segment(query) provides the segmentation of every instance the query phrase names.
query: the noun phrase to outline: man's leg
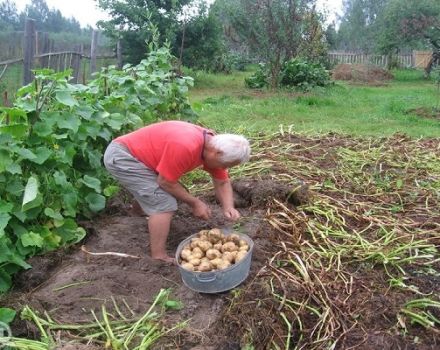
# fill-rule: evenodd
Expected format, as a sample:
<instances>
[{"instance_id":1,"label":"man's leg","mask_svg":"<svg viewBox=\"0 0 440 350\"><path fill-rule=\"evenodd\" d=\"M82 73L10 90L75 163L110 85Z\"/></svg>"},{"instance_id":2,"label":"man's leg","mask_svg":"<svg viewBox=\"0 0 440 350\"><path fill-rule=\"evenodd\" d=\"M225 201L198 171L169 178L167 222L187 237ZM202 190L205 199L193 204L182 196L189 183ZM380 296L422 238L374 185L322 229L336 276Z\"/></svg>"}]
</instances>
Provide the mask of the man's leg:
<instances>
[{"instance_id":1,"label":"man's leg","mask_svg":"<svg viewBox=\"0 0 440 350\"><path fill-rule=\"evenodd\" d=\"M162 213L158 213L150 215L148 219L148 225L150 237L150 244L151 256L152 258L169 262L174 262L174 258L168 255L166 251L166 243L170 228L171 220L174 212L166 212Z\"/></svg>"}]
</instances>

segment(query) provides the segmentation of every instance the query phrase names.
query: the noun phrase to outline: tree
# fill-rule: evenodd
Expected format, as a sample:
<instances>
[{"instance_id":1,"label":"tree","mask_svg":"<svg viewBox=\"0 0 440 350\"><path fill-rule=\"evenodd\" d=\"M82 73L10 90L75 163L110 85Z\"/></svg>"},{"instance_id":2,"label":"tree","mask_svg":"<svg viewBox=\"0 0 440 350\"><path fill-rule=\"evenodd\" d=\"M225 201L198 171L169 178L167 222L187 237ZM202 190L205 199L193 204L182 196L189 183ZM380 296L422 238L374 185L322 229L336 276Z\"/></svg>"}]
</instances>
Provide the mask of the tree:
<instances>
[{"instance_id":1,"label":"tree","mask_svg":"<svg viewBox=\"0 0 440 350\"><path fill-rule=\"evenodd\" d=\"M217 0L215 4L216 10L223 18L226 27L232 27L234 37L239 39L246 44L252 54L256 57L268 63L270 80L271 88L278 86L282 64L286 61L299 55L314 56L323 50L317 48L325 43L321 24L321 20L314 8L316 0Z\"/></svg>"},{"instance_id":2,"label":"tree","mask_svg":"<svg viewBox=\"0 0 440 350\"><path fill-rule=\"evenodd\" d=\"M385 53L391 53L397 50L403 45L414 46L421 42L423 42L432 49L433 55L431 60L425 70L427 75L431 73L432 66L435 61L440 62L440 2L437 0L420 0L416 1L408 0L389 0L389 3L379 20L382 30L381 34L378 38L378 46L381 51Z\"/></svg>"},{"instance_id":3,"label":"tree","mask_svg":"<svg viewBox=\"0 0 440 350\"><path fill-rule=\"evenodd\" d=\"M35 20L36 30L43 31L49 15L50 10L45 0L32 0L30 4L26 6L24 12L21 13L20 18L22 26L24 28L24 23L26 18L31 18Z\"/></svg>"},{"instance_id":4,"label":"tree","mask_svg":"<svg viewBox=\"0 0 440 350\"><path fill-rule=\"evenodd\" d=\"M343 0L343 13L338 33L338 42L342 49L353 51L371 52L375 49L377 36L381 29L377 25L377 19L383 11L389 0Z\"/></svg>"},{"instance_id":5,"label":"tree","mask_svg":"<svg viewBox=\"0 0 440 350\"><path fill-rule=\"evenodd\" d=\"M201 3L196 14L184 18L180 21L181 27L177 33L177 39L175 43L174 51L179 53L182 63L186 66L206 70L221 70L224 50L222 26L217 17L208 9L204 3Z\"/></svg>"},{"instance_id":6,"label":"tree","mask_svg":"<svg viewBox=\"0 0 440 350\"><path fill-rule=\"evenodd\" d=\"M159 39L158 45L167 41L174 46L178 27L178 19L183 7L192 2L189 0L98 0L99 7L109 12L112 18L108 21L100 21L99 25L105 32L109 36L115 38L121 38L123 42L124 53L128 62L137 63L146 56L146 42L152 39L151 23L158 29Z\"/></svg>"},{"instance_id":7,"label":"tree","mask_svg":"<svg viewBox=\"0 0 440 350\"><path fill-rule=\"evenodd\" d=\"M0 3L0 29L1 31L5 31L13 29L17 29L17 28L19 24L19 17L17 9L15 3L10 0L5 0Z\"/></svg>"}]
</instances>

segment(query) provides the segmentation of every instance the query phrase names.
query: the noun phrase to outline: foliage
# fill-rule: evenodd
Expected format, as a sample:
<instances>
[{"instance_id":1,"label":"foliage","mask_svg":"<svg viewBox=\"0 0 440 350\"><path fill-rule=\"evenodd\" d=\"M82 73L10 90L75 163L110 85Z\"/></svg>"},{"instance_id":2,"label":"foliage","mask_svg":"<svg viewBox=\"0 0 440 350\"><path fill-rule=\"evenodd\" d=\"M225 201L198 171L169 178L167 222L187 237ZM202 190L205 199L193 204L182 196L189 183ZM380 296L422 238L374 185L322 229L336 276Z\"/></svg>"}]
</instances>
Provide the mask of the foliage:
<instances>
[{"instance_id":1,"label":"foliage","mask_svg":"<svg viewBox=\"0 0 440 350\"><path fill-rule=\"evenodd\" d=\"M308 90L313 87L318 86L325 86L331 83L328 71L319 63L313 63L301 58L296 58L286 62L283 66L281 76L281 86L292 87L298 87L305 90Z\"/></svg>"},{"instance_id":2,"label":"foliage","mask_svg":"<svg viewBox=\"0 0 440 350\"><path fill-rule=\"evenodd\" d=\"M13 309L0 307L0 322L4 324L10 324L14 319L16 315L16 313Z\"/></svg>"},{"instance_id":3,"label":"foliage","mask_svg":"<svg viewBox=\"0 0 440 350\"><path fill-rule=\"evenodd\" d=\"M153 0L98 0L99 7L110 13L111 19L107 21L100 21L99 26L104 29L105 33L109 36L115 38L121 38L123 43L123 51L127 62L133 63L137 63L145 57L145 41L150 42L154 33L151 32L152 25L157 28L158 40L159 45L168 42L175 45L175 36L179 23L178 19L185 5L190 4L192 0L175 0L171 1Z\"/></svg>"},{"instance_id":4,"label":"foliage","mask_svg":"<svg viewBox=\"0 0 440 350\"><path fill-rule=\"evenodd\" d=\"M5 292L11 286L11 275L21 268L31 267L24 261L27 257L80 241L85 235L85 231L74 221L78 217L90 217L105 207L106 197L113 195L116 190L101 163L102 154L106 146L114 136L160 119L194 118L185 95L193 81L189 78L175 76L170 62L172 57L167 47L159 48L150 47L151 54L137 66L126 65L121 72L113 66L102 70L88 86L69 84L69 72L54 73L50 70L39 70L35 72L35 82L20 89L13 107L0 109L0 292Z\"/></svg>"},{"instance_id":5,"label":"foliage","mask_svg":"<svg viewBox=\"0 0 440 350\"><path fill-rule=\"evenodd\" d=\"M249 50L251 54L267 64L269 75L269 84L272 89L278 86L281 67L283 62L299 55L315 58L325 52L324 34L321 27L321 19L312 6L316 1L310 0L298 2L288 2L280 0L272 1L265 1L243 0L238 1L228 0L216 0L215 9L225 21L227 27L233 28L232 35L230 36L231 40L244 43Z\"/></svg>"},{"instance_id":6,"label":"foliage","mask_svg":"<svg viewBox=\"0 0 440 350\"><path fill-rule=\"evenodd\" d=\"M249 77L245 78L245 84L247 87L256 89L266 87L268 86L268 82L267 78L268 74L266 65L261 63L260 63L257 70L256 70L254 74Z\"/></svg>"},{"instance_id":7,"label":"foliage","mask_svg":"<svg viewBox=\"0 0 440 350\"><path fill-rule=\"evenodd\" d=\"M174 51L179 52L179 56L181 55L183 65L191 68L209 71L225 71L224 67L228 67L224 48L222 40L222 28L218 18L213 15L207 8L203 6L199 8L199 14L186 20L178 31Z\"/></svg>"},{"instance_id":8,"label":"foliage","mask_svg":"<svg viewBox=\"0 0 440 350\"><path fill-rule=\"evenodd\" d=\"M370 52L374 50L376 45L377 36L381 29L377 25L377 19L383 11L389 1L390 0L346 0L342 3L344 4L343 13L338 33L338 44L339 48L351 51L355 51L360 50L366 52Z\"/></svg>"},{"instance_id":9,"label":"foliage","mask_svg":"<svg viewBox=\"0 0 440 350\"><path fill-rule=\"evenodd\" d=\"M381 30L380 36L378 36L378 46L379 50L387 54L392 53L397 50L403 45L407 45L412 47L422 42L432 49L434 54L433 58L426 68L426 73L429 74L435 59L440 60L440 3L436 0L422 0L418 1L404 0L389 0L389 4L383 12L378 20Z\"/></svg>"},{"instance_id":10,"label":"foliage","mask_svg":"<svg viewBox=\"0 0 440 350\"><path fill-rule=\"evenodd\" d=\"M313 87L318 86L327 86L331 81L328 71L319 63L314 63L302 58L294 58L284 63L281 70L280 79L280 86L287 87L297 87L303 90L308 90ZM266 65L260 64L258 69L254 74L247 78L245 78L245 85L250 88L262 88L268 86L269 74Z\"/></svg>"}]
</instances>

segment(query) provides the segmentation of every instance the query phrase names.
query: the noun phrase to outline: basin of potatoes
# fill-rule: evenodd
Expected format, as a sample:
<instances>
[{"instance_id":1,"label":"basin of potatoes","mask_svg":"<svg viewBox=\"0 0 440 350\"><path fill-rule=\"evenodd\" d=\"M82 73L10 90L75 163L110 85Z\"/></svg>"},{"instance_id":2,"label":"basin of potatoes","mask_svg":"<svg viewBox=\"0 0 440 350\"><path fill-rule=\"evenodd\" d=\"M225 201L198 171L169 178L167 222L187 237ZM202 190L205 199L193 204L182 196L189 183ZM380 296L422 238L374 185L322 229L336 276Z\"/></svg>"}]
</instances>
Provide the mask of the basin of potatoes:
<instances>
[{"instance_id":1,"label":"basin of potatoes","mask_svg":"<svg viewBox=\"0 0 440 350\"><path fill-rule=\"evenodd\" d=\"M215 228L210 230L203 230L189 237L180 243L176 251L176 260L183 281L186 286L195 291L203 293L217 293L226 291L234 288L243 282L247 277L249 273L252 258L253 242L251 238L244 234L236 232L229 233L225 233Z\"/></svg>"}]
</instances>

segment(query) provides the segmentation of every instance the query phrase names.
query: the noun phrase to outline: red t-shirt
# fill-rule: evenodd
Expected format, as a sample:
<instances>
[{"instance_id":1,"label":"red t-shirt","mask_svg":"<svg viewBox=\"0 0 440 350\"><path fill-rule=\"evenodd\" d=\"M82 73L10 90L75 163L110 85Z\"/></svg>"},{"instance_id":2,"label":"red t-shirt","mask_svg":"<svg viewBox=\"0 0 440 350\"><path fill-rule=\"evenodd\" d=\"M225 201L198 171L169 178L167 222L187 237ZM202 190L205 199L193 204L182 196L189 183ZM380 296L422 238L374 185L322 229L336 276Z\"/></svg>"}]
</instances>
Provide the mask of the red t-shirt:
<instances>
[{"instance_id":1,"label":"red t-shirt","mask_svg":"<svg viewBox=\"0 0 440 350\"><path fill-rule=\"evenodd\" d=\"M114 141L126 146L132 155L147 166L155 171L169 181L174 182L178 180L184 174L200 166L215 178L221 180L228 179L228 173L226 169L211 169L206 167L203 162L202 155L205 139L206 129L196 125L181 121L165 121L146 126L128 134L118 137Z\"/></svg>"}]
</instances>

